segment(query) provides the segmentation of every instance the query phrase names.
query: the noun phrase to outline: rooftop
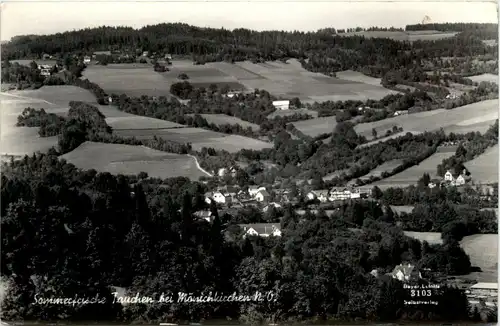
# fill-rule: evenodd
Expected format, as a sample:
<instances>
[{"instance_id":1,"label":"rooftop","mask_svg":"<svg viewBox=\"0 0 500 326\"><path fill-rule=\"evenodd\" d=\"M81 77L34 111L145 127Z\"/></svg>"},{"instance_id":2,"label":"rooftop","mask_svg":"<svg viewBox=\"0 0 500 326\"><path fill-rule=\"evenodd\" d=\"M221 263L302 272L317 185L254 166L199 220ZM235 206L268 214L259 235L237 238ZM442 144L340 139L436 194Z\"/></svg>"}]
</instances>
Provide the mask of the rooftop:
<instances>
[{"instance_id":1,"label":"rooftop","mask_svg":"<svg viewBox=\"0 0 500 326\"><path fill-rule=\"evenodd\" d=\"M493 283L479 282L472 286L471 285L471 289L485 289L498 290L498 283Z\"/></svg>"}]
</instances>

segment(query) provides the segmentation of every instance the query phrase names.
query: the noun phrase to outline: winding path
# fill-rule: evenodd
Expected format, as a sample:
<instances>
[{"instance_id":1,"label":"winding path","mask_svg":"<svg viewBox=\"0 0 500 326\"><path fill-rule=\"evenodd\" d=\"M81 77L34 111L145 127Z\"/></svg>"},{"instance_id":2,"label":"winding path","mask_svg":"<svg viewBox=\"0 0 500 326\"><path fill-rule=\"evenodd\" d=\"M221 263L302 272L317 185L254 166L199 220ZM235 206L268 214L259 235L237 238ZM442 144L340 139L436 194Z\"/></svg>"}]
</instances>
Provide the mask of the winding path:
<instances>
[{"instance_id":1,"label":"winding path","mask_svg":"<svg viewBox=\"0 0 500 326\"><path fill-rule=\"evenodd\" d=\"M198 169L206 174L211 177L212 177L214 176L201 167L197 159L194 155L190 154L187 154L188 156L193 158L194 159Z\"/></svg>"}]
</instances>

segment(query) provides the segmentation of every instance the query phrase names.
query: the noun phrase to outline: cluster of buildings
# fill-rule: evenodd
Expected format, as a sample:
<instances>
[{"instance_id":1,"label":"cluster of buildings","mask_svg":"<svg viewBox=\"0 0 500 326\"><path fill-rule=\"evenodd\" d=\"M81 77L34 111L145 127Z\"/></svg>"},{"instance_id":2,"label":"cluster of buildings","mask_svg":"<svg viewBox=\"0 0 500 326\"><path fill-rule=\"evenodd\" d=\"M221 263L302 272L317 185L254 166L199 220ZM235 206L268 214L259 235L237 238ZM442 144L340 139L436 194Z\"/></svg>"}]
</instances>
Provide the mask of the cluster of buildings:
<instances>
[{"instance_id":1,"label":"cluster of buildings","mask_svg":"<svg viewBox=\"0 0 500 326\"><path fill-rule=\"evenodd\" d=\"M333 201L354 199L367 198L371 196L372 188L370 187L350 187L352 188L345 187L341 188L335 187L329 190L315 190L311 191L306 195L308 200L318 200L323 203L328 201L333 202Z\"/></svg>"},{"instance_id":2,"label":"cluster of buildings","mask_svg":"<svg viewBox=\"0 0 500 326\"><path fill-rule=\"evenodd\" d=\"M209 204L213 201L216 203L225 205L230 204L248 203L253 202L268 203L271 197L270 193L267 191L266 187L258 186L249 186L247 192L244 191L236 187L230 186L225 186L223 187L219 187L216 191L205 193L205 201Z\"/></svg>"},{"instance_id":3,"label":"cluster of buildings","mask_svg":"<svg viewBox=\"0 0 500 326\"><path fill-rule=\"evenodd\" d=\"M39 64L38 67L39 70L41 75L47 77L51 75L51 70L52 72L53 66L51 65L43 64Z\"/></svg>"},{"instance_id":4,"label":"cluster of buildings","mask_svg":"<svg viewBox=\"0 0 500 326\"><path fill-rule=\"evenodd\" d=\"M457 187L462 186L470 182L472 178L465 173L468 172L464 169L461 174L460 174L455 177L451 171L449 169L444 175L443 179L432 179L428 186L431 189L439 186L443 187L443 186L447 187L448 186L455 186Z\"/></svg>"},{"instance_id":5,"label":"cluster of buildings","mask_svg":"<svg viewBox=\"0 0 500 326\"><path fill-rule=\"evenodd\" d=\"M482 302L488 307L493 307L497 305L498 299L498 283L487 283L481 282L475 284L469 288L465 291L469 302L471 306L478 305Z\"/></svg>"}]
</instances>

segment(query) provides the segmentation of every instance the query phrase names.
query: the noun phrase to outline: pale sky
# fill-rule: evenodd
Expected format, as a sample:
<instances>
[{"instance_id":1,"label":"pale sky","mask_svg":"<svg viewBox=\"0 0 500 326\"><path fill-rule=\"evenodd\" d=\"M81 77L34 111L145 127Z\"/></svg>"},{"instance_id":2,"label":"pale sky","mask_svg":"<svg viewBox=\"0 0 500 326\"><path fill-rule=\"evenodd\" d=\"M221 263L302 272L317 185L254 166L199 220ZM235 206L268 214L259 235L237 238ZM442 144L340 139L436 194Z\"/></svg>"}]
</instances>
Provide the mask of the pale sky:
<instances>
[{"instance_id":1,"label":"pale sky","mask_svg":"<svg viewBox=\"0 0 500 326\"><path fill-rule=\"evenodd\" d=\"M349 2L326 1L320 2L278 1L274 0L264 1L188 1L172 2L122 1L118 2L90 1L81 2L71 1L58 2L36 1L26 2L2 1L0 40L7 40L16 35L31 34L50 34L71 30L105 25L112 26L121 26L125 25L137 28L147 25L169 22L181 22L202 27L210 27L231 29L240 27L258 30L294 30L311 31L328 27L340 28L377 26L382 27L403 27L407 24L420 23L426 14L434 22L465 22L498 23L496 2L453 2L449 1L429 2L418 1L380 2L355 1Z\"/></svg>"}]
</instances>

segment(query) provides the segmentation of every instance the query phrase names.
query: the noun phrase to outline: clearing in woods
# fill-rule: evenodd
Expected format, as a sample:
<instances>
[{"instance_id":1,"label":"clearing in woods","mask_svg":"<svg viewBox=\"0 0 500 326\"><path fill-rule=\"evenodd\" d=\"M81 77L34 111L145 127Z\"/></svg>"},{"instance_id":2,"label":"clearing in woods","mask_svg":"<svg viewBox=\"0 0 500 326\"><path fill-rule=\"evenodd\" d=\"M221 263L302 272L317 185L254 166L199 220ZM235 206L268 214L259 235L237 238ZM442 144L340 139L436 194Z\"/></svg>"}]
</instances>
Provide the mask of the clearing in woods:
<instances>
[{"instance_id":1,"label":"clearing in woods","mask_svg":"<svg viewBox=\"0 0 500 326\"><path fill-rule=\"evenodd\" d=\"M244 128L250 127L252 130L256 131L260 129L260 126L256 124L246 121L242 120L239 118L232 116L231 116L224 114L201 114L199 115L206 119L208 123L212 123L216 125L224 125L228 124L230 125L234 125L238 124ZM189 114L189 116L193 116L195 114Z\"/></svg>"},{"instance_id":2,"label":"clearing in woods","mask_svg":"<svg viewBox=\"0 0 500 326\"><path fill-rule=\"evenodd\" d=\"M412 184L416 184L421 177L422 177L424 173L428 173L432 178L436 176L437 170L437 166L442 163L442 160L451 156L455 153L451 151L449 152L438 152L432 155L428 158L423 161L419 164L411 167L401 172L382 180L374 182L369 186L376 186L383 190L392 187L406 187Z\"/></svg>"},{"instance_id":3,"label":"clearing in woods","mask_svg":"<svg viewBox=\"0 0 500 326\"><path fill-rule=\"evenodd\" d=\"M185 155L169 153L151 149L143 146L136 146L117 144L110 144L90 142L85 142L74 150L60 157L64 159L78 167L84 169L94 169L100 172L108 172L114 174L135 175L141 172L146 172L150 177L167 178L182 176L197 180L202 176L209 176L197 167L195 158Z\"/></svg>"},{"instance_id":4,"label":"clearing in woods","mask_svg":"<svg viewBox=\"0 0 500 326\"><path fill-rule=\"evenodd\" d=\"M327 117L323 117L312 119L294 122L293 121L293 125L300 131L306 135L311 137L315 137L321 134L332 133L337 123L335 116L329 116Z\"/></svg>"},{"instance_id":5,"label":"clearing in woods","mask_svg":"<svg viewBox=\"0 0 500 326\"><path fill-rule=\"evenodd\" d=\"M38 134L38 128L22 127L16 127L17 118L27 106L37 109L43 108L48 112L58 113L67 111L67 108L62 108L39 99L22 97L19 95L11 95L8 93L0 93L0 117L1 133L0 142L1 154L18 155L30 155L36 151L45 152L52 147L57 145L58 136L50 137L40 137Z\"/></svg>"},{"instance_id":6,"label":"clearing in woods","mask_svg":"<svg viewBox=\"0 0 500 326\"><path fill-rule=\"evenodd\" d=\"M173 128L171 129L158 129L154 130L142 129L117 130L116 134L120 136L129 137L134 137L138 139L151 139L155 136L163 138L166 140L182 143L191 143L193 149L199 151L204 147L217 149L218 150L225 150L229 152L236 152L244 148L258 150L265 148L271 148L273 144L247 137L236 135L228 135L199 128Z\"/></svg>"},{"instance_id":7,"label":"clearing in woods","mask_svg":"<svg viewBox=\"0 0 500 326\"><path fill-rule=\"evenodd\" d=\"M389 136L378 138L369 142L359 145L357 148L369 147L380 142L384 142L388 140L404 136L408 133L410 133L414 135L421 134L421 132L411 131L404 131L403 129L403 132L400 132L392 134ZM380 130L381 133L384 130ZM383 133L385 134L385 130Z\"/></svg>"},{"instance_id":8,"label":"clearing in woods","mask_svg":"<svg viewBox=\"0 0 500 326\"><path fill-rule=\"evenodd\" d=\"M491 126L498 117L499 99L487 100L463 106L450 110L441 109L416 113L394 117L374 122L357 124L354 128L358 135L364 136L368 139L372 139L372 129L374 128L378 131L384 131L391 128L395 125L403 128L404 131L407 130L422 132L435 130L451 128L461 129L471 128L471 125L466 125L472 122L483 128L488 122Z\"/></svg>"},{"instance_id":9,"label":"clearing in woods","mask_svg":"<svg viewBox=\"0 0 500 326\"><path fill-rule=\"evenodd\" d=\"M500 76L489 73L485 73L480 75L467 77L467 78L473 80L471 81L477 82L479 83L484 81L489 82L496 83L498 84L499 77Z\"/></svg>"},{"instance_id":10,"label":"clearing in woods","mask_svg":"<svg viewBox=\"0 0 500 326\"><path fill-rule=\"evenodd\" d=\"M122 64L110 64L106 66L94 65L88 66L83 73L84 78L88 78L92 82L97 84L109 94L115 94L119 95L124 94L134 97L139 97L143 95L154 96L170 96L170 85L166 79L162 77L161 73L154 72L152 65Z\"/></svg>"},{"instance_id":11,"label":"clearing in woods","mask_svg":"<svg viewBox=\"0 0 500 326\"><path fill-rule=\"evenodd\" d=\"M499 148L498 144L488 149L486 152L470 161L464 164L471 174L472 180L476 183L493 183L498 182L499 174L498 170L499 168Z\"/></svg>"},{"instance_id":12,"label":"clearing in woods","mask_svg":"<svg viewBox=\"0 0 500 326\"><path fill-rule=\"evenodd\" d=\"M376 78L365 75L362 73L355 71L349 70L344 71L336 72L336 77L340 79L346 80L363 83L376 86L380 86L381 84L381 78Z\"/></svg>"},{"instance_id":13,"label":"clearing in woods","mask_svg":"<svg viewBox=\"0 0 500 326\"><path fill-rule=\"evenodd\" d=\"M365 175L359 178L359 179L363 180L364 179L368 179L371 177L381 177L382 173L384 172L388 172L388 173L392 172L395 168L399 167L404 162L401 160L391 160L380 165Z\"/></svg>"}]
</instances>

